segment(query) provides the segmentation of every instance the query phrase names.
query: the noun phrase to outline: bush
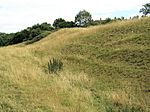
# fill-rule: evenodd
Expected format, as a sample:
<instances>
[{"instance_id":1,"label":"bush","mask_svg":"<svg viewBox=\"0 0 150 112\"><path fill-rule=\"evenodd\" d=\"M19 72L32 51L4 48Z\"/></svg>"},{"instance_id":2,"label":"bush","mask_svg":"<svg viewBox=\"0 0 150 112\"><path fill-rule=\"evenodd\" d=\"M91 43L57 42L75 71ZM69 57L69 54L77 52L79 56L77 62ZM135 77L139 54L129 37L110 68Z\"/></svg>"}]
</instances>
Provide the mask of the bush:
<instances>
[{"instance_id":1,"label":"bush","mask_svg":"<svg viewBox=\"0 0 150 112\"><path fill-rule=\"evenodd\" d=\"M27 40L25 43L26 45L31 44L38 41L47 36L51 33L53 32L51 31L44 31L44 32L35 37L31 40Z\"/></svg>"},{"instance_id":2,"label":"bush","mask_svg":"<svg viewBox=\"0 0 150 112\"><path fill-rule=\"evenodd\" d=\"M48 65L48 70L49 74L55 73L55 74L62 69L63 65L63 64L60 60L53 58L49 60Z\"/></svg>"}]
</instances>

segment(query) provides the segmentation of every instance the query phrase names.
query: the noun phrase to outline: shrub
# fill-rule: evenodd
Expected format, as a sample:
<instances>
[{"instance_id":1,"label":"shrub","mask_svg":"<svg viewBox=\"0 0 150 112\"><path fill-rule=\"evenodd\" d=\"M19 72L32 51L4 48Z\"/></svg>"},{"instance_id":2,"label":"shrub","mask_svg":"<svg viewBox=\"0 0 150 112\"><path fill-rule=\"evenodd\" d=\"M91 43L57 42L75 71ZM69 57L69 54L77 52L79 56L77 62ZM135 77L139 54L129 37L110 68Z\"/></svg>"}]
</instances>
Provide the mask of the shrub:
<instances>
[{"instance_id":1,"label":"shrub","mask_svg":"<svg viewBox=\"0 0 150 112\"><path fill-rule=\"evenodd\" d=\"M63 64L60 60L53 58L49 60L48 65L48 70L49 74L55 73L55 74L62 69L63 65Z\"/></svg>"},{"instance_id":2,"label":"shrub","mask_svg":"<svg viewBox=\"0 0 150 112\"><path fill-rule=\"evenodd\" d=\"M27 40L25 44L27 44L25 45L31 44L38 41L47 36L51 33L53 32L51 31L42 31L44 32L35 37L31 40Z\"/></svg>"}]
</instances>

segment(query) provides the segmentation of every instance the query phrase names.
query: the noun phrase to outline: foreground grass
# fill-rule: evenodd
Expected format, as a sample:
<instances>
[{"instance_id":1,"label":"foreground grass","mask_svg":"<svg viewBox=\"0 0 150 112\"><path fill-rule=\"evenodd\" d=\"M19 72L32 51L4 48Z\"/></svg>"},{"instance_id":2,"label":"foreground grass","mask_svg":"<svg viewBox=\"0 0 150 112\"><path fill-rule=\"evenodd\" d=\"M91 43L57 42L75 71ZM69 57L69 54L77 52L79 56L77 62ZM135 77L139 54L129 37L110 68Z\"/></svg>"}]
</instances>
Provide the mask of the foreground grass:
<instances>
[{"instance_id":1,"label":"foreground grass","mask_svg":"<svg viewBox=\"0 0 150 112\"><path fill-rule=\"evenodd\" d=\"M146 112L150 111L150 96L149 92L150 88L150 45L150 18L144 18L144 19L129 21L113 23L106 25L80 29L63 29L52 34L40 41L30 45L19 45L0 48L0 99L0 111L5 112L21 112L25 111L30 112L39 112L43 111L54 112ZM57 75L53 74L49 75L47 72L47 63L50 57L60 58L64 64L63 70Z\"/></svg>"}]
</instances>

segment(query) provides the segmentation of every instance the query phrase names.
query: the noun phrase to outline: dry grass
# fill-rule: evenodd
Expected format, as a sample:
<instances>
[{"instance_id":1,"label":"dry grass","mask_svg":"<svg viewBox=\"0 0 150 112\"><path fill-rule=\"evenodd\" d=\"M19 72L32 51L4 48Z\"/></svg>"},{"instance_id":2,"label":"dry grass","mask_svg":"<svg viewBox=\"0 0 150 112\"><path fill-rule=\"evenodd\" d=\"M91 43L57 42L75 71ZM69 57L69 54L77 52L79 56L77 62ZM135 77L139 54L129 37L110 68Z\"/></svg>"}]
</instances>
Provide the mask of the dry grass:
<instances>
[{"instance_id":1,"label":"dry grass","mask_svg":"<svg viewBox=\"0 0 150 112\"><path fill-rule=\"evenodd\" d=\"M101 26L97 26L86 28L62 29L52 34L38 42L28 45L21 44L0 48L0 90L1 88L0 97L0 112L10 111L15 112L19 111L20 112L39 112L43 111L52 112L104 112L113 111L117 112L122 111L128 112L135 111L137 112L142 111L149 111L149 107L150 103L148 102L150 98L149 94L142 91L144 89L145 85L148 86L148 81L149 64L147 57L139 57L141 52L145 55L149 56L148 31L149 23L150 19L148 18L137 20L119 22ZM61 59L65 65L63 70L58 75L54 74L49 75L45 72L47 63L50 57L55 57ZM137 65L138 60L144 59L144 62L138 64L144 64L142 65ZM147 41L140 37L140 41L139 35L146 36ZM126 54L127 59L124 58ZM134 54L131 54L133 50ZM135 63L131 60L135 60Z\"/></svg>"}]
</instances>

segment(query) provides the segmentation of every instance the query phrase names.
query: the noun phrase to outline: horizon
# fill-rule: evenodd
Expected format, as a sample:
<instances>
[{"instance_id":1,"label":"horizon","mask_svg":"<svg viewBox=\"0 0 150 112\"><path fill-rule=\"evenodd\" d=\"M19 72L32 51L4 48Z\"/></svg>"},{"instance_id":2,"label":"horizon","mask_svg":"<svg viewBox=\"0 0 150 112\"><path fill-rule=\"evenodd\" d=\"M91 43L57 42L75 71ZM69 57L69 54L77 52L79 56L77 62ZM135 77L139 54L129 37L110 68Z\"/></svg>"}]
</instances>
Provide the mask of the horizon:
<instances>
[{"instance_id":1,"label":"horizon","mask_svg":"<svg viewBox=\"0 0 150 112\"><path fill-rule=\"evenodd\" d=\"M133 1L125 0L122 1L118 0L106 0L101 2L98 0L88 1L82 0L71 0L73 1L67 0L57 0L53 1L43 0L44 1L38 0L31 0L33 1L28 0L24 1L16 0L10 1L12 0L1 0L0 7L0 12L1 16L0 21L0 32L9 33L14 33L36 24L39 23L47 22L53 24L53 21L58 18L62 18L66 20L67 21L74 21L74 18L79 11L84 9L91 13L93 19L95 20L99 20L100 18L104 19L108 17L112 18L116 17L120 17L122 16L126 18L132 17L138 15L140 15L139 11L142 6L143 5L149 1L145 0L131 0Z\"/></svg>"}]
</instances>

